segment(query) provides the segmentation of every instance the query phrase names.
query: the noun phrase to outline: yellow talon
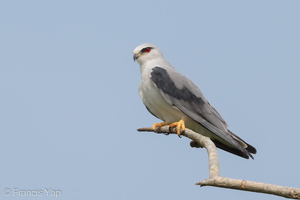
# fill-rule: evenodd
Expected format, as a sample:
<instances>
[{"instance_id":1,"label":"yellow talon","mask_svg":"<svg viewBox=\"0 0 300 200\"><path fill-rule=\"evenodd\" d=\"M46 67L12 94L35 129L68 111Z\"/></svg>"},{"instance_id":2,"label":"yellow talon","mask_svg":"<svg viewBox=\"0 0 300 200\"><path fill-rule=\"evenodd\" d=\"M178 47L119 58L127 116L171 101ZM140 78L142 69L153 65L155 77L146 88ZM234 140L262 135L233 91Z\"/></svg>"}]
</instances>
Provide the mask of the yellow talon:
<instances>
[{"instance_id":1,"label":"yellow talon","mask_svg":"<svg viewBox=\"0 0 300 200\"><path fill-rule=\"evenodd\" d=\"M181 133L184 131L185 131L185 123L183 119L180 120L180 121L173 123L168 126L171 128L176 127L176 132L179 137L180 137Z\"/></svg>"},{"instance_id":2,"label":"yellow talon","mask_svg":"<svg viewBox=\"0 0 300 200\"><path fill-rule=\"evenodd\" d=\"M157 123L153 124L152 129L154 130L158 127L163 127L161 126L172 124L169 122L160 122L162 123Z\"/></svg>"}]
</instances>

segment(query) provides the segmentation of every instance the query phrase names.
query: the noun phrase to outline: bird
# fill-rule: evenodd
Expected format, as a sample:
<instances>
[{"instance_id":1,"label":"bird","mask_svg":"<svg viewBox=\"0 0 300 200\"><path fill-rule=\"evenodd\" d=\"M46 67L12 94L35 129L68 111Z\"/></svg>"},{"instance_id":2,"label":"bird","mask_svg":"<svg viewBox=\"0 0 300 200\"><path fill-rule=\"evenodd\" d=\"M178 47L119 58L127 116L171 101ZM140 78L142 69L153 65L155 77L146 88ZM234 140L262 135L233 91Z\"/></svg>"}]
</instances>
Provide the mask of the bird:
<instances>
[{"instance_id":1,"label":"bird","mask_svg":"<svg viewBox=\"0 0 300 200\"><path fill-rule=\"evenodd\" d=\"M168 124L170 128L176 127L176 132L179 136L187 128L202 135L210 138L217 147L228 152L247 159L251 158L254 159L252 155L257 153L256 149L228 129L228 125L215 108L209 103L200 90L192 81L182 74L177 71L168 61L166 61L161 50L155 45L149 43L145 43L136 47L133 51L133 59L140 65L141 81L138 91L141 98L147 110L153 115L163 121L161 122L153 124L152 128L154 129ZM197 146L195 141L193 147Z\"/></svg>"}]
</instances>

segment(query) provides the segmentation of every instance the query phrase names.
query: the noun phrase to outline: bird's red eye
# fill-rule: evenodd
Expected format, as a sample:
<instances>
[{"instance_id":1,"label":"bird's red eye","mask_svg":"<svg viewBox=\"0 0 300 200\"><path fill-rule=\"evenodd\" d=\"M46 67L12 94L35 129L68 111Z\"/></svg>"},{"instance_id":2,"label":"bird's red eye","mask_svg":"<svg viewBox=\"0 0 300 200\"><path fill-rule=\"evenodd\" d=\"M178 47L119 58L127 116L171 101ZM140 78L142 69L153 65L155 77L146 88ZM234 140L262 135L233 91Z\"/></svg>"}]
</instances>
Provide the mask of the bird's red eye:
<instances>
[{"instance_id":1,"label":"bird's red eye","mask_svg":"<svg viewBox=\"0 0 300 200\"><path fill-rule=\"evenodd\" d=\"M149 53L150 52L152 48L150 47L145 47L147 48L143 48L141 51L144 53Z\"/></svg>"}]
</instances>

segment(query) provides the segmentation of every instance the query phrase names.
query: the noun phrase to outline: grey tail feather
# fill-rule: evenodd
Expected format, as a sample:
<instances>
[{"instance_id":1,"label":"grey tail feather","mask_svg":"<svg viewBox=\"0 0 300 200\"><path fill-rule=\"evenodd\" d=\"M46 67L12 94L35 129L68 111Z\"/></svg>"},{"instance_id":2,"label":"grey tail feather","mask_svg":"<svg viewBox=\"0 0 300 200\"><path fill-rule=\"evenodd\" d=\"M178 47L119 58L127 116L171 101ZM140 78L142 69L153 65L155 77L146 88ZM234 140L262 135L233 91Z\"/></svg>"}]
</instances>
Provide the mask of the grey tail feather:
<instances>
[{"instance_id":1,"label":"grey tail feather","mask_svg":"<svg viewBox=\"0 0 300 200\"><path fill-rule=\"evenodd\" d=\"M244 158L249 159L250 156L253 160L254 158L251 154L252 152L247 149L250 147L250 150L256 149L250 145L245 149L244 150L246 151L242 151L238 149L228 146L222 143L217 140L212 140L218 148L222 149L223 150L231 153Z\"/></svg>"},{"instance_id":2,"label":"grey tail feather","mask_svg":"<svg viewBox=\"0 0 300 200\"><path fill-rule=\"evenodd\" d=\"M246 142L247 146L246 150L251 153L254 154L258 153L257 152L256 148L247 143Z\"/></svg>"},{"instance_id":3,"label":"grey tail feather","mask_svg":"<svg viewBox=\"0 0 300 200\"><path fill-rule=\"evenodd\" d=\"M233 136L247 145L247 147L245 148L249 153L256 154L257 152L256 148L246 142L238 136L229 130L228 130L230 134L234 135Z\"/></svg>"}]
</instances>

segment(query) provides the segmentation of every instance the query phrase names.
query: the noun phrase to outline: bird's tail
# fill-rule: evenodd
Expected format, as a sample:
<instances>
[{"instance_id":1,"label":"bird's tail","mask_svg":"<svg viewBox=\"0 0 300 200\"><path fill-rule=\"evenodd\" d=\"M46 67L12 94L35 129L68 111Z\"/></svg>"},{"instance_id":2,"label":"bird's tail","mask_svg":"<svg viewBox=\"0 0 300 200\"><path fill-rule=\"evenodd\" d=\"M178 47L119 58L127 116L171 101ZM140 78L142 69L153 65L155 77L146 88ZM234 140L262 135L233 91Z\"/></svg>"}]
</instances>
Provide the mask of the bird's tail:
<instances>
[{"instance_id":1,"label":"bird's tail","mask_svg":"<svg viewBox=\"0 0 300 200\"><path fill-rule=\"evenodd\" d=\"M250 154L254 154L256 153L256 149L252 146L247 143L243 140L231 132L229 132L235 136L236 137L232 137L241 145L241 149L238 149L231 146L227 145L220 141L212 138L211 139L217 147L223 150L241 157L248 159L249 159L250 156L253 160L254 159L252 155ZM195 141L191 141L190 144L191 147L200 148L199 144Z\"/></svg>"},{"instance_id":2,"label":"bird's tail","mask_svg":"<svg viewBox=\"0 0 300 200\"><path fill-rule=\"evenodd\" d=\"M242 147L246 149L249 153L256 154L257 152L256 148L246 142L238 136L229 130L228 131L231 135Z\"/></svg>"}]
</instances>

